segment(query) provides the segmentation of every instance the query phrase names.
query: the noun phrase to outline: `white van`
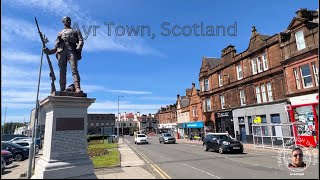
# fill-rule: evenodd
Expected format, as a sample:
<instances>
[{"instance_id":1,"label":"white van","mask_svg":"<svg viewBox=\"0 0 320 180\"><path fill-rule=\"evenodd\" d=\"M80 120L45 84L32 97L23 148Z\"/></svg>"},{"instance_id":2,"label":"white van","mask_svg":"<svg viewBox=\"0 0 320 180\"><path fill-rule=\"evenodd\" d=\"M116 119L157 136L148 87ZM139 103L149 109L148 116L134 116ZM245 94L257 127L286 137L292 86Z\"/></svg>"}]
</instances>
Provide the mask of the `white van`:
<instances>
[{"instance_id":1,"label":"white van","mask_svg":"<svg viewBox=\"0 0 320 180\"><path fill-rule=\"evenodd\" d=\"M134 140L135 142L135 144L143 144L141 143L145 144L148 144L147 137L145 134L135 134Z\"/></svg>"}]
</instances>

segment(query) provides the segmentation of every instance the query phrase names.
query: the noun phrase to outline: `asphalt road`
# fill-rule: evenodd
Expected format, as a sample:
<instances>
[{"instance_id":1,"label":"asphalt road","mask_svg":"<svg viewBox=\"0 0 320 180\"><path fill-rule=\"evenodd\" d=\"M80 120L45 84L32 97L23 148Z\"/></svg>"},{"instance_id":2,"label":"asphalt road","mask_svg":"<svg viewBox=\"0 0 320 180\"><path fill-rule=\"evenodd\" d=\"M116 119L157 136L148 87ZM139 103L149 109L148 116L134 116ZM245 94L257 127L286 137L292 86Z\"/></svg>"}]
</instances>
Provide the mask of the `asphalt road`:
<instances>
[{"instance_id":1,"label":"asphalt road","mask_svg":"<svg viewBox=\"0 0 320 180\"><path fill-rule=\"evenodd\" d=\"M280 178L301 179L310 178L319 179L319 163L309 165L303 172L295 173L287 168L285 165L278 161L280 153L266 150L258 151L254 149L245 149L243 154L220 154L216 152L209 151L207 152L203 151L202 146L197 144L178 143L176 144L160 144L158 141L158 136L149 137L149 144L138 145L134 144L134 140L133 136L125 136L125 142L145 161L149 168L158 178L173 179L185 178L192 179L202 179L247 178L251 179Z\"/></svg>"}]
</instances>

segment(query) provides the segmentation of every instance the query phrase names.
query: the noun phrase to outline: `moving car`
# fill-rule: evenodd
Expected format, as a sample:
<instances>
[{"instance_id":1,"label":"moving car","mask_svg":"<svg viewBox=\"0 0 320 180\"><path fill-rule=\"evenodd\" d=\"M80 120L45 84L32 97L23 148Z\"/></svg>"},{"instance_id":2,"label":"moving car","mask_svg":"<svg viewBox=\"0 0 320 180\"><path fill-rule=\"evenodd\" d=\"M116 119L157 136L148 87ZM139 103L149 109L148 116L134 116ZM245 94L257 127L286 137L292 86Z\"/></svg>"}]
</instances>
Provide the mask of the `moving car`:
<instances>
[{"instance_id":1,"label":"moving car","mask_svg":"<svg viewBox=\"0 0 320 180\"><path fill-rule=\"evenodd\" d=\"M29 148L20 146L20 145L2 141L1 144L1 150L5 150L10 151L13 155L13 159L20 161L21 161L28 158L29 154Z\"/></svg>"},{"instance_id":2,"label":"moving car","mask_svg":"<svg viewBox=\"0 0 320 180\"><path fill-rule=\"evenodd\" d=\"M227 133L208 133L206 137L204 138L203 143L203 149L204 151L208 151L210 149L217 151L221 154L225 152L236 152L243 153L244 150L243 145L240 141L236 140L233 138Z\"/></svg>"},{"instance_id":3,"label":"moving car","mask_svg":"<svg viewBox=\"0 0 320 180\"><path fill-rule=\"evenodd\" d=\"M3 159L4 160L6 165L8 165L12 163L13 161L13 157L11 152L6 150L1 150L1 155Z\"/></svg>"},{"instance_id":4,"label":"moving car","mask_svg":"<svg viewBox=\"0 0 320 180\"><path fill-rule=\"evenodd\" d=\"M159 138L159 143L163 143L161 142L166 143L174 143L172 144L176 143L176 138L170 133L162 133Z\"/></svg>"},{"instance_id":5,"label":"moving car","mask_svg":"<svg viewBox=\"0 0 320 180\"><path fill-rule=\"evenodd\" d=\"M145 134L136 134L134 140L136 145L137 144L142 144L143 143L148 144L147 137Z\"/></svg>"}]
</instances>

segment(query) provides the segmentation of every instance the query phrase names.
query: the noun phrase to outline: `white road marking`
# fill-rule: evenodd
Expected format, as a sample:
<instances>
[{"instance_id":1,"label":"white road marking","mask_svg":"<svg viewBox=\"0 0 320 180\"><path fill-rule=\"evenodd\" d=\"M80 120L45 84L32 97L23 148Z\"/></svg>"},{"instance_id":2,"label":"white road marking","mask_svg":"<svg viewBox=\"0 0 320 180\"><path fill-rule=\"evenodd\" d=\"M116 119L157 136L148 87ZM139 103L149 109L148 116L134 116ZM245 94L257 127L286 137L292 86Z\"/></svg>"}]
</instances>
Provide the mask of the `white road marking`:
<instances>
[{"instance_id":1,"label":"white road marking","mask_svg":"<svg viewBox=\"0 0 320 180\"><path fill-rule=\"evenodd\" d=\"M232 161L243 163L246 164L248 164L256 166L264 167L272 169L275 169L275 167L266 166L257 164L244 161L240 160L236 160L226 157L224 158Z\"/></svg>"},{"instance_id":2,"label":"white road marking","mask_svg":"<svg viewBox=\"0 0 320 180\"><path fill-rule=\"evenodd\" d=\"M181 163L184 165L193 169L197 170L201 172L209 175L215 177L219 179L221 179L221 177L214 175L208 172L202 170L194 167L187 164Z\"/></svg>"}]
</instances>

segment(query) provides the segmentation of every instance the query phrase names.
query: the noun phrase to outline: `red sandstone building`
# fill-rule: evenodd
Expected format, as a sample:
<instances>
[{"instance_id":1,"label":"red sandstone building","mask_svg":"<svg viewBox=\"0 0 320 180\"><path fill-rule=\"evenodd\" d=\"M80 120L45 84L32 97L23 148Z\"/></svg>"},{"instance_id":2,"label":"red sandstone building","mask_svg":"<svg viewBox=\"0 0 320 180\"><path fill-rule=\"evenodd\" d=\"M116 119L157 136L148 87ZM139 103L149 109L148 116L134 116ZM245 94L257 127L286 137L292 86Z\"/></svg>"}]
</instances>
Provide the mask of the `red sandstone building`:
<instances>
[{"instance_id":1,"label":"red sandstone building","mask_svg":"<svg viewBox=\"0 0 320 180\"><path fill-rule=\"evenodd\" d=\"M291 122L297 122L301 124L293 128L295 137L302 139L301 144L308 146L312 145L314 148L317 144L318 140L319 101L318 97L319 83L319 76L318 72L319 62L319 28L318 11L312 11L304 9L301 9L295 13L298 15L292 19L286 31L280 33L280 43L282 58L282 62L284 70L286 97L287 95L289 105L287 107Z\"/></svg>"}]
</instances>

